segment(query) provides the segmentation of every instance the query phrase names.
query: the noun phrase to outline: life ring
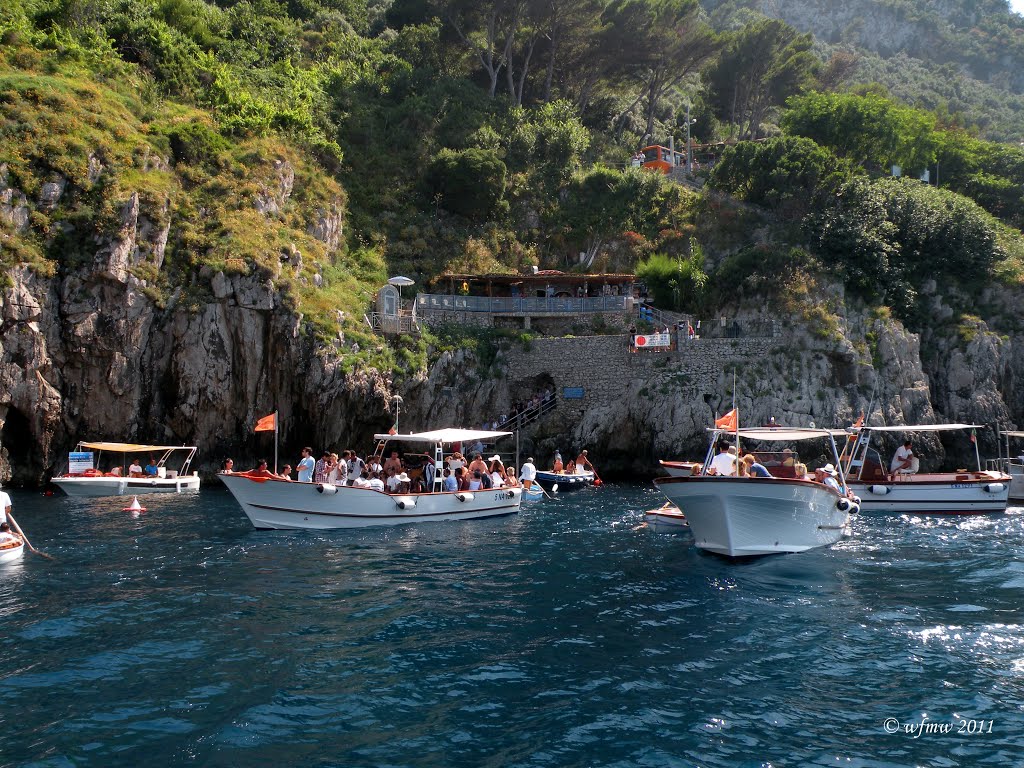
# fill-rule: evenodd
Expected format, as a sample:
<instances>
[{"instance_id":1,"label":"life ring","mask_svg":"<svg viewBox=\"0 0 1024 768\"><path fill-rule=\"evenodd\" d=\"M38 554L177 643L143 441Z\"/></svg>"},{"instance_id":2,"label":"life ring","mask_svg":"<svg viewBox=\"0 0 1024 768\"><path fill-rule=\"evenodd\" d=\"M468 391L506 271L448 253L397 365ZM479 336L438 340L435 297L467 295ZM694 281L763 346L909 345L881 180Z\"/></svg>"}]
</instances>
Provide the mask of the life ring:
<instances>
[{"instance_id":1,"label":"life ring","mask_svg":"<svg viewBox=\"0 0 1024 768\"><path fill-rule=\"evenodd\" d=\"M99 477L104 476L102 472L94 468L84 470L81 476L86 477Z\"/></svg>"}]
</instances>

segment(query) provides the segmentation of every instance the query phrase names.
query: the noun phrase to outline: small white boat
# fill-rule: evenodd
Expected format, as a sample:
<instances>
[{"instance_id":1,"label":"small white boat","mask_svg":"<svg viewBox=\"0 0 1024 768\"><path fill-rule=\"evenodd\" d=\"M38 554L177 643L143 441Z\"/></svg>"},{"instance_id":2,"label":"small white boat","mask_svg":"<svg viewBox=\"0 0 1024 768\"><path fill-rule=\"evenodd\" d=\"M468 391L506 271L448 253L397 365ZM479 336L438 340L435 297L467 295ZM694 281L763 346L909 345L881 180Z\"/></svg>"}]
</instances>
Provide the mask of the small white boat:
<instances>
[{"instance_id":1,"label":"small white boat","mask_svg":"<svg viewBox=\"0 0 1024 768\"><path fill-rule=\"evenodd\" d=\"M862 512L925 514L979 514L1004 512L1007 507L1011 476L995 470L982 470L975 445L977 470L958 469L952 472L892 473L877 451L870 444L872 433L931 433L949 431L972 431L983 427L967 424L939 424L935 425L921 425L861 427L848 433L847 449L843 451L843 469L848 478L850 489L861 498Z\"/></svg>"},{"instance_id":2,"label":"small white boat","mask_svg":"<svg viewBox=\"0 0 1024 768\"><path fill-rule=\"evenodd\" d=\"M76 450L69 455L68 473L52 478L52 482L71 497L98 497L145 493L198 491L201 485L198 472L189 473L191 463L197 451L196 446L173 446L104 442L80 442ZM137 459L142 460L150 456L156 459L156 475L131 478L128 472L130 461ZM117 457L111 471L105 472L99 469L103 452L113 453ZM174 469L169 468L168 462L173 460Z\"/></svg>"},{"instance_id":3,"label":"small white boat","mask_svg":"<svg viewBox=\"0 0 1024 768\"><path fill-rule=\"evenodd\" d=\"M676 532L685 530L689 528L685 515L678 507L667 502L661 507L645 511L645 522L654 532Z\"/></svg>"},{"instance_id":4,"label":"small white boat","mask_svg":"<svg viewBox=\"0 0 1024 768\"><path fill-rule=\"evenodd\" d=\"M435 471L433 491L423 493L391 494L367 488L289 481L245 473L221 473L219 477L257 529L321 529L354 528L449 520L467 520L513 514L519 511L522 495L522 487L506 487L459 492L442 492L444 446L459 443L470 444L479 440L488 442L512 433L454 429L444 429L431 432L374 436L380 443L376 455L385 455L385 446L392 442L434 446Z\"/></svg>"},{"instance_id":5,"label":"small white boat","mask_svg":"<svg viewBox=\"0 0 1024 768\"><path fill-rule=\"evenodd\" d=\"M1008 496L1009 503L1017 505L1024 501L1024 449L1015 456L1010 453L1011 439L1024 440L1024 431L1004 431L999 433L1001 445L1005 445L1005 454L997 459L990 459L987 463L987 469L1004 473L1011 478Z\"/></svg>"},{"instance_id":6,"label":"small white boat","mask_svg":"<svg viewBox=\"0 0 1024 768\"><path fill-rule=\"evenodd\" d=\"M535 501L545 498L545 491L539 484L535 483L530 488L522 487L522 501Z\"/></svg>"},{"instance_id":7,"label":"small white boat","mask_svg":"<svg viewBox=\"0 0 1024 768\"><path fill-rule=\"evenodd\" d=\"M19 536L15 534L0 534L3 538L0 541L0 563L7 563L21 558L25 550L24 540Z\"/></svg>"},{"instance_id":8,"label":"small white boat","mask_svg":"<svg viewBox=\"0 0 1024 768\"><path fill-rule=\"evenodd\" d=\"M659 464L662 470L670 477L683 477L692 475L700 470L701 464L697 462L693 462L669 460L659 460Z\"/></svg>"},{"instance_id":9,"label":"small white boat","mask_svg":"<svg viewBox=\"0 0 1024 768\"><path fill-rule=\"evenodd\" d=\"M594 472L586 470L577 470L571 473L549 471L551 470L537 470L536 481L547 490L552 490L557 484L557 491L561 492L581 489L589 485L594 484L596 477Z\"/></svg>"},{"instance_id":10,"label":"small white boat","mask_svg":"<svg viewBox=\"0 0 1024 768\"><path fill-rule=\"evenodd\" d=\"M850 513L857 510L856 503L845 496L845 481L840 473L838 479L842 493L810 479L795 477L739 477L707 474L718 438L722 434L734 435L739 439L756 442L791 443L808 440L825 440L830 445L834 463L838 462L838 454L831 431L820 429L758 428L727 432L712 430L711 448L699 475L655 479L655 484L670 501L683 510L697 546L708 551L733 558L780 553L793 553L836 543L846 534Z\"/></svg>"}]
</instances>

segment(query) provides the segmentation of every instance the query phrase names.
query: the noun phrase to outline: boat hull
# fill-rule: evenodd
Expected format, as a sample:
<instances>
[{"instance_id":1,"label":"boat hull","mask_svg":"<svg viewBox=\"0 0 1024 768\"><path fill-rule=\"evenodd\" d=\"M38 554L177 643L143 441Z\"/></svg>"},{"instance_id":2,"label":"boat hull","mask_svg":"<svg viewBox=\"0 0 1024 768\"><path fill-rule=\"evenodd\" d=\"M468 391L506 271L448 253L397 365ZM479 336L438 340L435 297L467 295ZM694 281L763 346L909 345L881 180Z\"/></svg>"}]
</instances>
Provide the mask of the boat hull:
<instances>
[{"instance_id":1,"label":"boat hull","mask_svg":"<svg viewBox=\"0 0 1024 768\"><path fill-rule=\"evenodd\" d=\"M523 502L530 501L535 501L543 499L545 495L543 488L538 484L534 484L530 489L523 488L521 489L522 493L521 499Z\"/></svg>"},{"instance_id":2,"label":"boat hull","mask_svg":"<svg viewBox=\"0 0 1024 768\"><path fill-rule=\"evenodd\" d=\"M20 540L16 542L10 542L0 545L0 563L5 563L14 561L20 559L23 555L25 547L24 542Z\"/></svg>"},{"instance_id":3,"label":"boat hull","mask_svg":"<svg viewBox=\"0 0 1024 768\"><path fill-rule=\"evenodd\" d=\"M710 552L734 558L781 553L794 553L833 544L845 535L849 520L846 500L833 490L812 481L767 478L697 477L660 478L654 483L685 515L697 546Z\"/></svg>"},{"instance_id":4,"label":"boat hull","mask_svg":"<svg viewBox=\"0 0 1024 768\"><path fill-rule=\"evenodd\" d=\"M251 478L243 474L219 475L256 529L323 529L356 528L451 520L468 520L513 514L518 512L522 496L522 488L503 488L470 492L391 495L371 489L310 483L290 482L265 478Z\"/></svg>"},{"instance_id":5,"label":"boat hull","mask_svg":"<svg viewBox=\"0 0 1024 768\"><path fill-rule=\"evenodd\" d=\"M536 480L545 490L552 490L557 484L557 491L561 492L581 489L595 482L595 474L591 471L571 473L559 473L538 470Z\"/></svg>"},{"instance_id":6,"label":"boat hull","mask_svg":"<svg viewBox=\"0 0 1024 768\"><path fill-rule=\"evenodd\" d=\"M849 488L861 498L861 513L924 514L983 514L1004 512L1008 503L1010 488L1009 476L995 472L971 472L916 475L905 476L893 481L877 482L849 481Z\"/></svg>"},{"instance_id":7,"label":"boat hull","mask_svg":"<svg viewBox=\"0 0 1024 768\"><path fill-rule=\"evenodd\" d=\"M200 487L200 479L197 474L173 478L138 478L101 476L97 477L57 477L52 479L52 483L57 486L69 496L76 497L100 497L154 493L177 493L198 491Z\"/></svg>"},{"instance_id":8,"label":"boat hull","mask_svg":"<svg viewBox=\"0 0 1024 768\"><path fill-rule=\"evenodd\" d=\"M1011 478L1008 499L1016 505L1024 501L1024 466L1014 463L1009 463L1009 474Z\"/></svg>"}]
</instances>

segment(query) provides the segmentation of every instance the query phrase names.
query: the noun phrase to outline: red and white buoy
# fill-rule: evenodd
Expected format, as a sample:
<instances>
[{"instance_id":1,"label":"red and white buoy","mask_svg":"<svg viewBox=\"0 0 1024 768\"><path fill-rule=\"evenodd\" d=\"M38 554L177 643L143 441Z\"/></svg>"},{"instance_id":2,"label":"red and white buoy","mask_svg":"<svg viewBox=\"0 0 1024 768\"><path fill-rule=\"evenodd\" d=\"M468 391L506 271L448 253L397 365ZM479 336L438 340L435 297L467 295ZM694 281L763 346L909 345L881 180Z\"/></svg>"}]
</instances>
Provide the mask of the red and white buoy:
<instances>
[{"instance_id":1,"label":"red and white buoy","mask_svg":"<svg viewBox=\"0 0 1024 768\"><path fill-rule=\"evenodd\" d=\"M123 508L123 511L131 512L137 514L146 511L146 508L142 507L139 502L137 496L133 496L133 502L127 507Z\"/></svg>"}]
</instances>

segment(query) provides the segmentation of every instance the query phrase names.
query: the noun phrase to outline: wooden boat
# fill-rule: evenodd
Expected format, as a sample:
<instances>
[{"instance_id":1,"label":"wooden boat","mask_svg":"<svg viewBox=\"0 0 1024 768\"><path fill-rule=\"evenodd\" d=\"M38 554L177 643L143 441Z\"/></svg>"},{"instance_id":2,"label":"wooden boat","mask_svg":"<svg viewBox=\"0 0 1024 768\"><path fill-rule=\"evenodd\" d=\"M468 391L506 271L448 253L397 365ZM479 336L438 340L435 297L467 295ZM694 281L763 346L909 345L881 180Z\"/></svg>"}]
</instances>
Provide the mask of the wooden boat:
<instances>
[{"instance_id":1,"label":"wooden boat","mask_svg":"<svg viewBox=\"0 0 1024 768\"><path fill-rule=\"evenodd\" d=\"M860 498L862 512L929 514L977 514L1003 512L1007 507L1011 476L998 470L982 470L975 443L977 470L959 469L955 471L904 474L889 472L889 465L870 444L872 435L876 433L932 433L950 431L969 432L983 427L969 424L939 424L861 427L848 433L847 445L843 452L843 469L848 478L849 486Z\"/></svg>"},{"instance_id":2,"label":"wooden boat","mask_svg":"<svg viewBox=\"0 0 1024 768\"><path fill-rule=\"evenodd\" d=\"M219 477L257 529L319 529L352 528L450 520L467 520L513 514L519 511L522 495L522 487L508 487L459 492L442 492L444 447L455 443L470 444L478 440L489 442L512 433L457 429L443 429L430 432L374 436L379 442L377 455L383 455L389 443L403 443L433 447L436 471L432 491L422 493L390 494L374 489L318 483L294 482L242 473L221 473Z\"/></svg>"},{"instance_id":3,"label":"wooden boat","mask_svg":"<svg viewBox=\"0 0 1024 768\"><path fill-rule=\"evenodd\" d=\"M21 558L24 552L25 547L24 540L16 534L6 534L0 542L0 563L7 563Z\"/></svg>"},{"instance_id":4,"label":"wooden boat","mask_svg":"<svg viewBox=\"0 0 1024 768\"><path fill-rule=\"evenodd\" d=\"M104 442L80 442L76 450L69 455L68 472L53 478L52 482L72 497L96 497L164 492L198 491L201 485L198 472L189 473L191 463L197 451L196 446L175 446ZM158 456L156 476L129 477L127 470L131 459ZM98 468L104 451L117 454L116 472L105 473ZM176 469L170 469L168 463L171 459Z\"/></svg>"},{"instance_id":5,"label":"wooden boat","mask_svg":"<svg viewBox=\"0 0 1024 768\"><path fill-rule=\"evenodd\" d=\"M669 476L676 477L690 476L700 470L701 464L697 462L693 462L669 460L659 460L659 465L664 472Z\"/></svg>"},{"instance_id":6,"label":"wooden boat","mask_svg":"<svg viewBox=\"0 0 1024 768\"><path fill-rule=\"evenodd\" d=\"M528 489L524 487L522 489L522 502L540 500L545 498L545 491L539 484L535 483Z\"/></svg>"},{"instance_id":7,"label":"wooden boat","mask_svg":"<svg viewBox=\"0 0 1024 768\"><path fill-rule=\"evenodd\" d=\"M594 472L585 470L577 470L573 473L557 472L546 470L537 470L536 480L544 489L555 492L562 492L581 489L594 483L596 477Z\"/></svg>"},{"instance_id":8,"label":"wooden boat","mask_svg":"<svg viewBox=\"0 0 1024 768\"><path fill-rule=\"evenodd\" d=\"M678 507L667 502L661 507L645 511L645 522L654 532L670 532L687 530L689 527L684 514Z\"/></svg>"},{"instance_id":9,"label":"wooden boat","mask_svg":"<svg viewBox=\"0 0 1024 768\"><path fill-rule=\"evenodd\" d=\"M840 492L805 477L742 477L707 474L721 430L714 429L709 450L700 474L656 479L655 484L670 501L684 511L697 547L733 558L779 553L791 553L834 544L846 534L850 513L857 510L856 503L847 497L844 478L839 474ZM740 439L761 443L792 443L809 440L825 441L831 446L834 462L838 462L838 453L831 431L820 429L757 428L734 430L726 433Z\"/></svg>"}]
</instances>

